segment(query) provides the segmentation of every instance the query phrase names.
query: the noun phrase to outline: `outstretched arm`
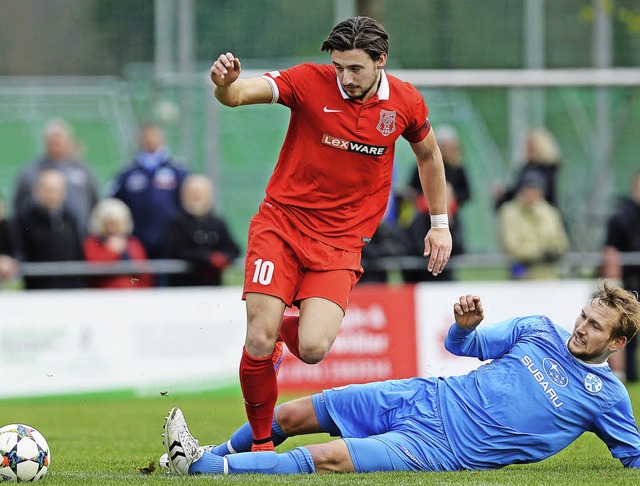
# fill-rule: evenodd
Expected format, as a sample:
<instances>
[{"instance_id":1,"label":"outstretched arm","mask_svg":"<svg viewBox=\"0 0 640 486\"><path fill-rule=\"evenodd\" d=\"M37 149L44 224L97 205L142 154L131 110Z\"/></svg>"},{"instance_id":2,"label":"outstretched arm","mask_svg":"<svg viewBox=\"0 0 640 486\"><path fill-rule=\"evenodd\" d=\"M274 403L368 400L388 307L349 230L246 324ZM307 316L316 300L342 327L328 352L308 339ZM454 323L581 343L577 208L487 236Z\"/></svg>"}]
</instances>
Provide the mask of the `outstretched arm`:
<instances>
[{"instance_id":1,"label":"outstretched arm","mask_svg":"<svg viewBox=\"0 0 640 486\"><path fill-rule=\"evenodd\" d=\"M445 348L450 352L458 356L476 357L482 360L497 358L503 356L531 326L535 326L540 322L541 316L508 319L504 321L477 329L484 318L484 309L479 296L469 294L460 297L459 301L454 304L454 323L450 328L445 340Z\"/></svg>"},{"instance_id":2,"label":"outstretched arm","mask_svg":"<svg viewBox=\"0 0 640 486\"><path fill-rule=\"evenodd\" d=\"M447 215L446 185L443 160L432 129L421 142L410 144L416 156L421 184L429 207L430 215ZM447 224L433 226L425 237L424 257L429 257L428 270L436 276L443 271L450 257L452 245L452 238Z\"/></svg>"},{"instance_id":3,"label":"outstretched arm","mask_svg":"<svg viewBox=\"0 0 640 486\"><path fill-rule=\"evenodd\" d=\"M481 357L482 355L478 346L478 342L474 337L476 333L472 333L484 318L483 306L479 296L468 294L460 297L453 307L454 315L454 323L450 328L445 340L444 346L450 353L460 356L470 356Z\"/></svg>"},{"instance_id":4,"label":"outstretched arm","mask_svg":"<svg viewBox=\"0 0 640 486\"><path fill-rule=\"evenodd\" d=\"M619 459L623 466L631 468L640 468L640 437L629 397L627 396L612 407L603 414L595 421L593 430L600 439L604 441L614 458Z\"/></svg>"},{"instance_id":5,"label":"outstretched arm","mask_svg":"<svg viewBox=\"0 0 640 486\"><path fill-rule=\"evenodd\" d=\"M227 106L234 107L243 105L263 103L271 103L273 99L273 94L272 89L268 81L261 77L257 77L242 79L239 78L241 71L241 62L232 53L228 52L219 56L210 69L210 78L215 85L214 92L215 97L223 104Z\"/></svg>"},{"instance_id":6,"label":"outstretched arm","mask_svg":"<svg viewBox=\"0 0 640 486\"><path fill-rule=\"evenodd\" d=\"M459 302L454 304L454 318L457 325L459 327L466 330L473 330L481 323L484 318L483 306L479 296L468 294L468 295L459 297Z\"/></svg>"}]
</instances>

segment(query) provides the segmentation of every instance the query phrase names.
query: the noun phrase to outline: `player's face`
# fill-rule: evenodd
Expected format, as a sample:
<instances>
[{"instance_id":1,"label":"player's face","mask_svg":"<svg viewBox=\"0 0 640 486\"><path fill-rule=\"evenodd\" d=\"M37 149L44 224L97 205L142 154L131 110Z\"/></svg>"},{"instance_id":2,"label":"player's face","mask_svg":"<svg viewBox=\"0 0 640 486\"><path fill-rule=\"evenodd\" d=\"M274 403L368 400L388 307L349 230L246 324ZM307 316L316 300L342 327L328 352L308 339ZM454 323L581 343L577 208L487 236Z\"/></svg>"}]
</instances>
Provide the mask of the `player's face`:
<instances>
[{"instance_id":1,"label":"player's face","mask_svg":"<svg viewBox=\"0 0 640 486\"><path fill-rule=\"evenodd\" d=\"M598 300L594 299L585 306L576 320L573 332L568 342L568 349L575 357L589 363L603 363L611 353L619 349L626 343L626 339L622 337L611 339L611 333L614 325L619 319L617 311L603 304Z\"/></svg>"},{"instance_id":2,"label":"player's face","mask_svg":"<svg viewBox=\"0 0 640 486\"><path fill-rule=\"evenodd\" d=\"M334 50L331 52L332 62L339 80L344 90L351 99L357 99L366 101L376 93L381 72L386 62L386 54L382 54L380 58L376 61L372 60L370 56L362 49L356 49L347 51L338 51Z\"/></svg>"}]
</instances>

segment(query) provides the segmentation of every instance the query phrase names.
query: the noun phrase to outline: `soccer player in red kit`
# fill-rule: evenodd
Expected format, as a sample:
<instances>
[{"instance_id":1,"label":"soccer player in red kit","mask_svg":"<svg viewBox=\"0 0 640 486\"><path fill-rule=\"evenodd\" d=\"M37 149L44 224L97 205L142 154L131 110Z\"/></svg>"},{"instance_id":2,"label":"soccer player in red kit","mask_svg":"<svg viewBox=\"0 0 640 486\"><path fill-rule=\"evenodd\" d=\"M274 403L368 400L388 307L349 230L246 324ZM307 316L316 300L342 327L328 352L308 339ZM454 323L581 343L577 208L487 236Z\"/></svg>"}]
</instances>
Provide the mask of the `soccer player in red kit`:
<instances>
[{"instance_id":1,"label":"soccer player in red kit","mask_svg":"<svg viewBox=\"0 0 640 486\"><path fill-rule=\"evenodd\" d=\"M252 78L240 78L241 62L231 53L221 54L210 69L215 97L223 104L231 107L261 103L279 103L291 109L290 124L273 174L266 189L266 197L250 224L245 267L244 296L247 310L247 332L240 368L240 380L247 414L253 435L253 450L273 450L272 433L273 411L278 397L276 371L282 352L282 340L296 357L309 364L320 362L329 351L339 330L351 291L362 274L361 249L372 237L383 215L390 192L395 142L401 135L409 142L416 156L423 188L431 213L432 225L425 238L425 254L429 271L436 275L441 272L449 259L452 244L448 225L443 161L428 119L427 107L418 89L384 72L389 46L387 33L377 21L366 17L355 17L339 23L322 44L321 51L330 51L332 65L303 64ZM299 306L299 317L283 317L286 306Z\"/></svg>"}]
</instances>

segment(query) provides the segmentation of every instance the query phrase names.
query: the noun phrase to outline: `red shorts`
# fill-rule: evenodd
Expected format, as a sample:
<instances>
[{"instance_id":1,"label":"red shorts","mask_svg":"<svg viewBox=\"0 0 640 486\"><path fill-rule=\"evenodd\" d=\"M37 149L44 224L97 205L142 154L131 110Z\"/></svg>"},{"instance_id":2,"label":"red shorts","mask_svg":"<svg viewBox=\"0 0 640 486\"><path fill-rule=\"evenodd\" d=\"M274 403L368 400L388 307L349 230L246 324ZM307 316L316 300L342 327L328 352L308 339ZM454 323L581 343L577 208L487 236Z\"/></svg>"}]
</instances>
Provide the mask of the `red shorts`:
<instances>
[{"instance_id":1,"label":"red shorts","mask_svg":"<svg viewBox=\"0 0 640 486\"><path fill-rule=\"evenodd\" d=\"M360 261L361 253L339 249L322 242L307 235L294 226L282 211L270 203L263 203L258 213L251 220L248 236L248 245L246 253L244 289L243 297L252 292L271 295L280 298L287 306L298 305L301 300L312 297L320 297L334 302L346 311L349 294L363 273Z\"/></svg>"}]
</instances>

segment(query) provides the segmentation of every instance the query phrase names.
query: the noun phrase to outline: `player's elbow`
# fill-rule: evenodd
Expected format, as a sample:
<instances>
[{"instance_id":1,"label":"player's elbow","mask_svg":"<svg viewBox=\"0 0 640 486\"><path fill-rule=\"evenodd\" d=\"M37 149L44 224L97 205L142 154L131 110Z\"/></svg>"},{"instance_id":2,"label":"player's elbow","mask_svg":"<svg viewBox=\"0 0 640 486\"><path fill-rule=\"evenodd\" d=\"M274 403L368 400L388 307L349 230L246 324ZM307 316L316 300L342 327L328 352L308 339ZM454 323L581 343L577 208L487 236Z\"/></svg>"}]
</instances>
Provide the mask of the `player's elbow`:
<instances>
[{"instance_id":1,"label":"player's elbow","mask_svg":"<svg viewBox=\"0 0 640 486\"><path fill-rule=\"evenodd\" d=\"M222 97L217 97L216 95L216 99L223 105L228 107L233 108L240 106L241 104L239 101Z\"/></svg>"},{"instance_id":2,"label":"player's elbow","mask_svg":"<svg viewBox=\"0 0 640 486\"><path fill-rule=\"evenodd\" d=\"M452 354L456 356L464 356L464 354L462 348L462 343L460 342L454 342L450 340L445 340L444 346L445 350Z\"/></svg>"},{"instance_id":3,"label":"player's elbow","mask_svg":"<svg viewBox=\"0 0 640 486\"><path fill-rule=\"evenodd\" d=\"M214 90L214 95L217 100L222 104L226 106L231 108L236 107L242 105L238 97L230 96L228 92L216 87Z\"/></svg>"}]
</instances>

